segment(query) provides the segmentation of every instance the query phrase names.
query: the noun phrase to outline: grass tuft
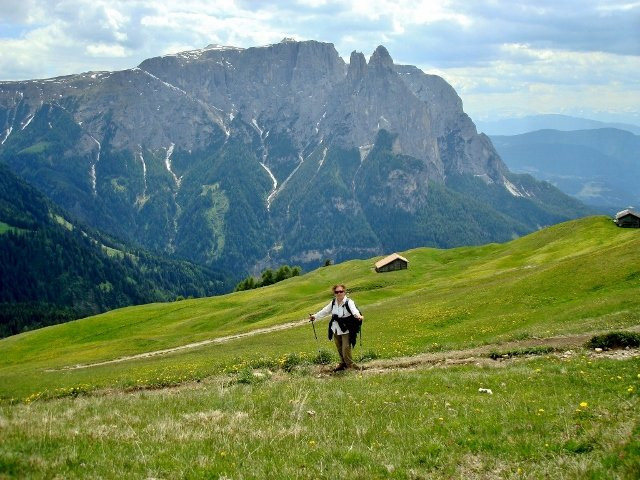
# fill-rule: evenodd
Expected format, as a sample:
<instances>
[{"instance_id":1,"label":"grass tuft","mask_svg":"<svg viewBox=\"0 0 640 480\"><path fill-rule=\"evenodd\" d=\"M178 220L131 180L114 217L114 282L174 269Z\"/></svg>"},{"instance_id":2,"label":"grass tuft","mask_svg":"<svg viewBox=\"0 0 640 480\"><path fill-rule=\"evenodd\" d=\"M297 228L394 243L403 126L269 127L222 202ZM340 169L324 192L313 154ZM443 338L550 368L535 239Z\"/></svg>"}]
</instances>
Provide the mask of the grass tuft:
<instances>
[{"instance_id":1,"label":"grass tuft","mask_svg":"<svg viewBox=\"0 0 640 480\"><path fill-rule=\"evenodd\" d=\"M358 358L359 363L360 362L364 362L374 360L382 357L381 356L377 351L370 349L361 354Z\"/></svg>"},{"instance_id":2,"label":"grass tuft","mask_svg":"<svg viewBox=\"0 0 640 480\"><path fill-rule=\"evenodd\" d=\"M606 350L613 349L628 348L635 348L640 347L640 333L621 331L617 331L592 337L586 344L586 348L601 348Z\"/></svg>"}]
</instances>

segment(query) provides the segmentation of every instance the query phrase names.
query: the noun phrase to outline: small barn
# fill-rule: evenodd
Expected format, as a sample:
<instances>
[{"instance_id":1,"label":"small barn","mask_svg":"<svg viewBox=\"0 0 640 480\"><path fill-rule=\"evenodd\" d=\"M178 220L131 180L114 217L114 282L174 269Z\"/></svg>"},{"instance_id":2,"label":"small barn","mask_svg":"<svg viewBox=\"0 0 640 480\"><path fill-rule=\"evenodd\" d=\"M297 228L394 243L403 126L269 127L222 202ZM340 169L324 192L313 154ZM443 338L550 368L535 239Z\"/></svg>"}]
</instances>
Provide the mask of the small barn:
<instances>
[{"instance_id":1,"label":"small barn","mask_svg":"<svg viewBox=\"0 0 640 480\"><path fill-rule=\"evenodd\" d=\"M616 213L614 221L619 227L634 228L640 228L640 214L630 209L626 209Z\"/></svg>"},{"instance_id":2,"label":"small barn","mask_svg":"<svg viewBox=\"0 0 640 480\"><path fill-rule=\"evenodd\" d=\"M379 273L398 270L404 269L408 269L408 260L401 256L395 253L386 257L375 263L375 270Z\"/></svg>"}]
</instances>

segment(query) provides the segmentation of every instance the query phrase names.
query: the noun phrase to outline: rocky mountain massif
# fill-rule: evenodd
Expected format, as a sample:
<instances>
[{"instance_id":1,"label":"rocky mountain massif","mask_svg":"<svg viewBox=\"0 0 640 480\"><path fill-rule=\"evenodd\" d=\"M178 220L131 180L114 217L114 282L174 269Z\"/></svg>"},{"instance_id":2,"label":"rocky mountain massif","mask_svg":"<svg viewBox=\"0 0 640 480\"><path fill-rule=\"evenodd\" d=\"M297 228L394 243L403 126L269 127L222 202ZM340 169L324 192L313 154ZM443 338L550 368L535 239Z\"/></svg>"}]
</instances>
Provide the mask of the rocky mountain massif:
<instances>
[{"instance_id":1,"label":"rocky mountain massif","mask_svg":"<svg viewBox=\"0 0 640 480\"><path fill-rule=\"evenodd\" d=\"M428 75L413 66L395 65L385 47L378 47L367 62L363 54L354 52L346 65L331 43L299 42L285 40L279 44L247 49L217 46L144 60L137 68L114 72L93 72L50 79L0 83L0 161L81 220L136 244L242 274L284 262L315 267L328 258L336 261L425 245L448 246L506 240L546 225L587 213L585 208L550 185L510 173L486 136L478 134L454 89L438 76Z\"/></svg>"}]
</instances>

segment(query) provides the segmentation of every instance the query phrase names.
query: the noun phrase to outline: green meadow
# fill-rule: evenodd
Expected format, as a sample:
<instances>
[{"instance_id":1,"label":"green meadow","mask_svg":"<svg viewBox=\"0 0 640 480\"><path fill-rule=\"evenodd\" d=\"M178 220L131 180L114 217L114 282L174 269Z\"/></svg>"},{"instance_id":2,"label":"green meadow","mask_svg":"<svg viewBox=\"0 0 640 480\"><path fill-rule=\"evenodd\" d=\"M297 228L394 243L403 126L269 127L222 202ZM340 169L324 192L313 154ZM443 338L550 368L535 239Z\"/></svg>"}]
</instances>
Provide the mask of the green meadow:
<instances>
[{"instance_id":1,"label":"green meadow","mask_svg":"<svg viewBox=\"0 0 640 480\"><path fill-rule=\"evenodd\" d=\"M215 297L132 307L0 340L0 478L514 478L638 478L640 474L640 428L637 391L640 385L640 360L633 349L620 355L595 354L576 344L568 356L554 350L554 339L639 328L640 314L640 230L618 228L606 217L592 217L557 225L507 243L444 250L421 248L400 253L410 261L408 270L378 274L373 269L374 258L325 267L265 288ZM338 360L326 338L326 320L316 322L317 342L310 324L144 357L115 360L299 321L329 302L334 283L344 283L365 315L362 342L353 352L364 370L330 376L326 360ZM502 348L534 340L542 347L535 354L502 361L471 361L458 365L442 362L399 369L402 359L432 354L444 357Z\"/></svg>"}]
</instances>

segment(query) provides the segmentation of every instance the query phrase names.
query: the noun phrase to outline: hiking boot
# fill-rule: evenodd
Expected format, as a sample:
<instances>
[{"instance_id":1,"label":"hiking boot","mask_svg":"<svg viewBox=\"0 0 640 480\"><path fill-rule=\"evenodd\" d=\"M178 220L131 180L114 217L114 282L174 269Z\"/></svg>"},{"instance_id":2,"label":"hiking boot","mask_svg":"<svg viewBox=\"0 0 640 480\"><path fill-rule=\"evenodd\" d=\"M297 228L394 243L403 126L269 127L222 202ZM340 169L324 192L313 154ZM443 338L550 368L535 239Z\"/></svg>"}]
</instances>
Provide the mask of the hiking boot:
<instances>
[{"instance_id":1,"label":"hiking boot","mask_svg":"<svg viewBox=\"0 0 640 480\"><path fill-rule=\"evenodd\" d=\"M345 370L347 367L346 365L341 363L336 367L332 370L335 372L337 372Z\"/></svg>"}]
</instances>

